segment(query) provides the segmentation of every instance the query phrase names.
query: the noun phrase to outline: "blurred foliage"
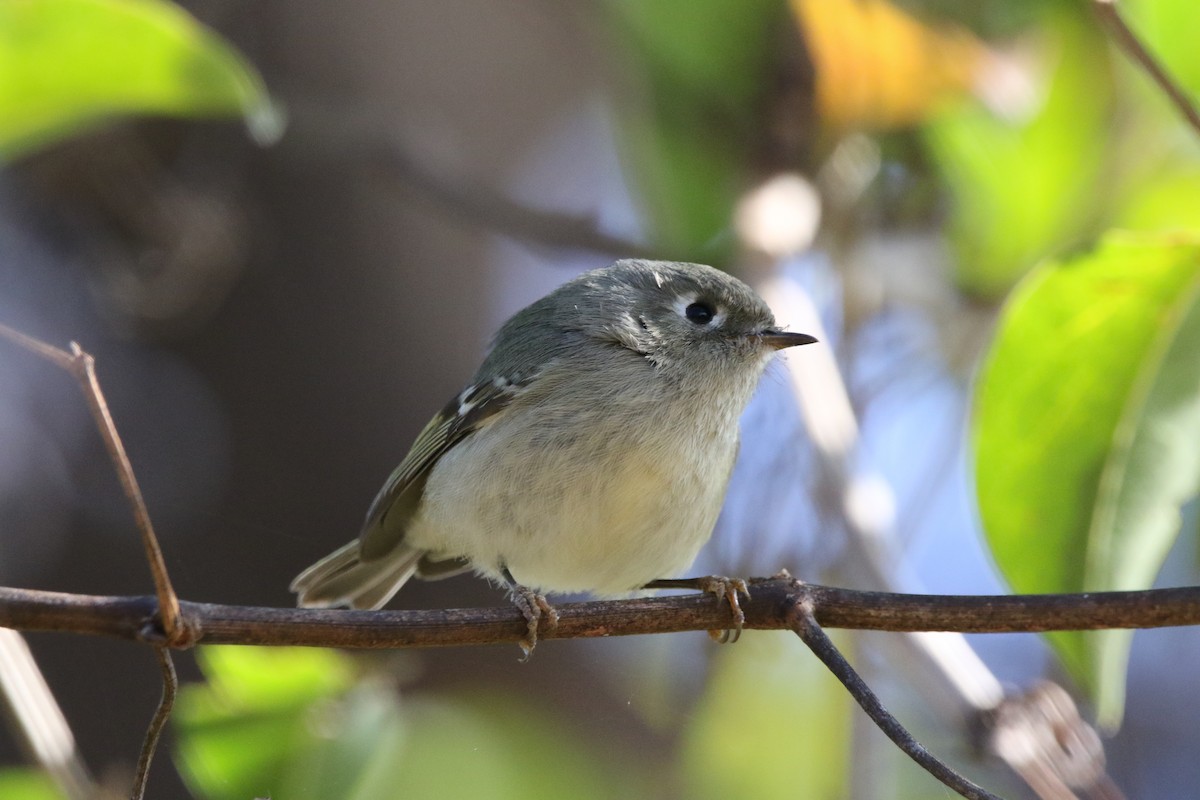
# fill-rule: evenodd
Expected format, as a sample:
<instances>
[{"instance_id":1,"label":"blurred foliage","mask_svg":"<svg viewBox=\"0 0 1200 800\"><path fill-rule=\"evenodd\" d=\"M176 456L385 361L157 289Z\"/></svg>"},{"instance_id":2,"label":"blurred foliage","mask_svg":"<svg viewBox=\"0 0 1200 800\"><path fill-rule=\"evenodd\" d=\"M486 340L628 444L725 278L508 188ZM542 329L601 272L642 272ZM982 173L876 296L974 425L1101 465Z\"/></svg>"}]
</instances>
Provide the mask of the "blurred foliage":
<instances>
[{"instance_id":1,"label":"blurred foliage","mask_svg":"<svg viewBox=\"0 0 1200 800\"><path fill-rule=\"evenodd\" d=\"M798 116L809 108L797 98L810 89L823 123L838 132L854 128L889 129L913 124L970 88L985 52L982 44L961 27L929 27L884 0L760 0L731 4L721 0L640 2L636 0L610 0L608 6L621 66L633 101L619 107L619 132L627 157L627 174L637 188L655 246L675 257L725 265L732 261L737 244L729 228L735 202L762 170L793 167L809 158L801 149L815 137L791 130L809 123ZM806 68L814 73L814 87L801 86ZM804 70L792 63L802 56L812 61Z\"/></svg>"},{"instance_id":2,"label":"blurred foliage","mask_svg":"<svg viewBox=\"0 0 1200 800\"><path fill-rule=\"evenodd\" d=\"M621 138L627 153L627 171L638 188L656 246L678 258L728 265L734 244L728 228L733 207L745 184L745 171L761 135L761 112L776 59L771 45L786 22L786 10L780 0L751 0L734 4L720 0L608 0L623 69L632 77L630 90L639 101L619 110Z\"/></svg>"},{"instance_id":3,"label":"blurred foliage","mask_svg":"<svg viewBox=\"0 0 1200 800\"><path fill-rule=\"evenodd\" d=\"M723 648L713 656L713 670L683 738L682 768L687 798L722 800L739 797L846 797L853 768L850 717L856 707L836 679L797 638L772 632L747 631L736 648Z\"/></svg>"},{"instance_id":4,"label":"blurred foliage","mask_svg":"<svg viewBox=\"0 0 1200 800\"><path fill-rule=\"evenodd\" d=\"M688 715L681 754L675 767L601 757L588 729L567 728L553 711L528 698L484 692L453 697L401 694L377 673L361 673L361 663L334 651L237 647L203 647L199 658L208 683L184 687L175 716L177 761L196 797L218 800L253 797L380 799L395 797L400 786L407 797L479 796L493 798L569 797L589 798L658 796L676 781L689 797L790 796L842 796L851 770L849 728L853 705L832 676L792 637L748 632L741 646L720 651L695 714Z\"/></svg>"},{"instance_id":5,"label":"blurred foliage","mask_svg":"<svg viewBox=\"0 0 1200 800\"><path fill-rule=\"evenodd\" d=\"M184 687L174 719L177 733L177 762L197 797L229 800L268 796L318 800L332 797L360 800L395 798L399 786L408 797L475 796L494 798L644 796L647 777L634 765L602 764L587 743L538 703L505 695L484 693L451 699L426 695L404 699L377 674L362 674L350 656L327 650L214 647L201 649L201 665L209 683Z\"/></svg>"},{"instance_id":6,"label":"blurred foliage","mask_svg":"<svg viewBox=\"0 0 1200 800\"><path fill-rule=\"evenodd\" d=\"M947 100L958 98L971 89L986 53L981 42L964 29L955 27L931 27L886 0L790 0L790 5L807 43L815 74L816 109L823 124L835 129L865 129L884 130L916 124Z\"/></svg>"},{"instance_id":7,"label":"blurred foliage","mask_svg":"<svg viewBox=\"0 0 1200 800\"><path fill-rule=\"evenodd\" d=\"M158 0L8 0L0 5L0 125L0 158L9 160L115 116L147 113L191 117L243 115L255 135L270 141L278 136L281 118L271 106L264 85L256 70L220 37L203 27L175 4Z\"/></svg>"},{"instance_id":8,"label":"blurred foliage","mask_svg":"<svg viewBox=\"0 0 1200 800\"><path fill-rule=\"evenodd\" d=\"M405 793L413 797L493 797L497 798L562 797L590 798L651 796L643 763L604 763L585 730L582 734L534 699L505 694L482 693L453 699L425 696L407 703L407 723L413 733L386 760L386 767L378 772L371 784L373 791L360 796L382 799L396 797L396 786L405 786Z\"/></svg>"},{"instance_id":9,"label":"blurred foliage","mask_svg":"<svg viewBox=\"0 0 1200 800\"><path fill-rule=\"evenodd\" d=\"M975 468L980 510L993 554L1013 588L1021 592L1075 592L1147 588L1152 583L1180 528L1180 506L1195 494L1200 475L1200 318L1195 302L1200 286L1200 236L1142 236L1109 236L1093 254L1043 266L1030 275L1009 300L979 384L975 424ZM1101 721L1113 726L1120 721L1125 671L1132 631L1055 633L1051 638L1067 665L1094 693Z\"/></svg>"},{"instance_id":10,"label":"blurred foliage","mask_svg":"<svg viewBox=\"0 0 1200 800\"><path fill-rule=\"evenodd\" d=\"M1116 213L1117 221L1121 229L1146 231L1200 230L1200 203L1195 202L1200 193L1200 163L1178 163L1164 163L1156 173L1147 177L1120 199L1121 204Z\"/></svg>"},{"instance_id":11,"label":"blurred foliage","mask_svg":"<svg viewBox=\"0 0 1200 800\"><path fill-rule=\"evenodd\" d=\"M1108 145L1107 129L1111 92L1108 57L1102 34L1073 13L1047 16L1036 37L1045 83L1029 90L1039 96L1011 99L1012 104L1030 103L1032 109L1014 108L1008 120L976 103L959 106L931 122L923 132L932 158L952 198L949 235L955 250L956 277L962 290L984 297L1000 297L1039 259L1081 239L1093 229L1105 196L1095 191Z\"/></svg>"},{"instance_id":12,"label":"blurred foliage","mask_svg":"<svg viewBox=\"0 0 1200 800\"><path fill-rule=\"evenodd\" d=\"M334 651L212 647L198 650L198 658L209 683L203 686L187 686L181 691L173 717L178 733L177 752L182 774L198 796L229 799L264 796L283 796L282 787L289 784L299 768L306 772L323 763L337 763L339 770L350 771L362 761L353 750L337 753L343 758L335 758L324 738L309 720L333 699L352 689L357 671L349 660ZM365 730L376 735L383 726L378 713L363 713L345 722L347 730L338 743L356 740ZM388 706L366 703L359 710L373 712ZM315 797L307 791L301 797ZM312 789L322 785L313 781Z\"/></svg>"},{"instance_id":13,"label":"blurred foliage","mask_svg":"<svg viewBox=\"0 0 1200 800\"><path fill-rule=\"evenodd\" d=\"M0 769L0 798L8 798L12 800L61 800L61 795L52 782L44 773L33 769L23 768Z\"/></svg>"}]
</instances>

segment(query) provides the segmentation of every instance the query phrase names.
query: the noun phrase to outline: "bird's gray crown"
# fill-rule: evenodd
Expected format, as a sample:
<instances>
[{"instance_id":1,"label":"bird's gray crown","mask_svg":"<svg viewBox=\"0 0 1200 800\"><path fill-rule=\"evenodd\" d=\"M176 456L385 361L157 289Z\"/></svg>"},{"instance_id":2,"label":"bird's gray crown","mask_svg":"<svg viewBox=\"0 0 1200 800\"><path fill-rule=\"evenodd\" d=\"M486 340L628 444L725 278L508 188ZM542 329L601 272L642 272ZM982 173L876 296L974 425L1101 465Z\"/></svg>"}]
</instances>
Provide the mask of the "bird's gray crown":
<instances>
[{"instance_id":1,"label":"bird's gray crown","mask_svg":"<svg viewBox=\"0 0 1200 800\"><path fill-rule=\"evenodd\" d=\"M498 332L491 354L479 372L480 377L500 371L521 371L556 359L570 358L582 342L595 341L617 344L643 355L658 364L707 358L757 358L760 348L754 337L775 329L774 317L764 301L740 280L706 265L629 259L618 261L607 267L586 272L516 314Z\"/></svg>"}]
</instances>

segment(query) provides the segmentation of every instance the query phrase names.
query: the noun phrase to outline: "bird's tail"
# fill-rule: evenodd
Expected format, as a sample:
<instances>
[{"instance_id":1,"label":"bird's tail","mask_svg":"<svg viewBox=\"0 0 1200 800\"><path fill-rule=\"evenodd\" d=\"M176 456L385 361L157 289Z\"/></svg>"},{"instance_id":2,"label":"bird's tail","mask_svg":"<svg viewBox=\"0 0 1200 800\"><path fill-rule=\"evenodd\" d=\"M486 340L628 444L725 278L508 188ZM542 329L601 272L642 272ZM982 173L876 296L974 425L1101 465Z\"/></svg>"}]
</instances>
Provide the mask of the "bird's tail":
<instances>
[{"instance_id":1,"label":"bird's tail","mask_svg":"<svg viewBox=\"0 0 1200 800\"><path fill-rule=\"evenodd\" d=\"M402 544L382 558L366 562L361 560L358 540L342 547L309 567L294 579L289 588L298 595L297 606L315 608L348 607L359 609L377 609L383 606L415 572L424 551L406 547Z\"/></svg>"}]
</instances>

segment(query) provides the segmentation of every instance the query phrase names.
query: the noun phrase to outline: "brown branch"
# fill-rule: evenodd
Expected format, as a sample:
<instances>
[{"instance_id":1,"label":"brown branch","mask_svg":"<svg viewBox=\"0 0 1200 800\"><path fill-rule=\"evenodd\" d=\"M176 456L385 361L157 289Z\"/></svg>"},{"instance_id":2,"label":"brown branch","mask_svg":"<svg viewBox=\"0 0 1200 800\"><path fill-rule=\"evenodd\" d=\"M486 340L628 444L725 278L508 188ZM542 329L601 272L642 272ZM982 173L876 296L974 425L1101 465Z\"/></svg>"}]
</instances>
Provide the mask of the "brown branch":
<instances>
[{"instance_id":1,"label":"brown branch","mask_svg":"<svg viewBox=\"0 0 1200 800\"><path fill-rule=\"evenodd\" d=\"M999 800L1001 799L961 775L935 756L915 739L885 707L825 633L814 617L812 608L802 602L794 608L792 629L843 685L875 724L898 748L939 781L960 795L971 800Z\"/></svg>"},{"instance_id":2,"label":"brown branch","mask_svg":"<svg viewBox=\"0 0 1200 800\"><path fill-rule=\"evenodd\" d=\"M1117 0L1093 0L1092 4L1096 14L1112 35L1116 43L1133 61L1139 65L1166 96L1195 131L1200 135L1200 115L1190 97L1142 43L1125 21L1117 7Z\"/></svg>"},{"instance_id":3,"label":"brown branch","mask_svg":"<svg viewBox=\"0 0 1200 800\"><path fill-rule=\"evenodd\" d=\"M182 622L187 632L184 644L171 644L157 623L155 598L92 596L0 587L0 626L27 631L56 631L178 646L195 643L279 646L315 646L368 649L481 645L518 642L526 633L527 622L513 606L474 609L361 611L248 607L180 601ZM791 630L793 610L801 603L812 603L816 620L824 627L892 631L947 631L987 633L1170 627L1200 624L1200 587L1066 595L941 596L867 592L799 583L787 577L751 580L751 599L742 601L746 628ZM550 640L722 629L732 626L728 604L716 603L711 595L691 595L558 604L559 624L540 638Z\"/></svg>"},{"instance_id":4,"label":"brown branch","mask_svg":"<svg viewBox=\"0 0 1200 800\"><path fill-rule=\"evenodd\" d=\"M178 598L172 586L165 563L140 487L96 376L94 358L73 341L70 345L72 352L67 352L0 324L0 334L68 372L78 381L113 464L133 514L151 570L161 613L163 629L173 646L186 646L185 631L181 624Z\"/></svg>"},{"instance_id":5,"label":"brown branch","mask_svg":"<svg viewBox=\"0 0 1200 800\"><path fill-rule=\"evenodd\" d=\"M155 651L162 675L163 687L160 701L148 726L136 767L134 781L131 791L131 800L143 800L150 767L161 735L168 721L173 708L178 689L178 680L170 650L164 646L156 646Z\"/></svg>"}]
</instances>

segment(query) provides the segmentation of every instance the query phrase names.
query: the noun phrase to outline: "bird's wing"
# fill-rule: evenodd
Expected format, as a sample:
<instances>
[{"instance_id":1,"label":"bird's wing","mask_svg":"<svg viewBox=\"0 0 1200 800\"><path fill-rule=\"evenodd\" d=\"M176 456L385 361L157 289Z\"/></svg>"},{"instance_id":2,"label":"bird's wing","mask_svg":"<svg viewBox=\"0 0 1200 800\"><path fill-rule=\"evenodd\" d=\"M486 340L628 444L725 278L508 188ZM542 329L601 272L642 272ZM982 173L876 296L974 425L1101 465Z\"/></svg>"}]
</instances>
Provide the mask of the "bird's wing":
<instances>
[{"instance_id":1,"label":"bird's wing","mask_svg":"<svg viewBox=\"0 0 1200 800\"><path fill-rule=\"evenodd\" d=\"M498 378L470 386L461 393L425 426L402 462L391 475L371 505L359 540L361 560L370 561L386 555L403 539L410 520L419 506L428 474L437 461L456 444L506 408L529 382Z\"/></svg>"}]
</instances>

